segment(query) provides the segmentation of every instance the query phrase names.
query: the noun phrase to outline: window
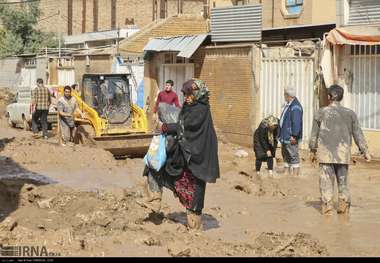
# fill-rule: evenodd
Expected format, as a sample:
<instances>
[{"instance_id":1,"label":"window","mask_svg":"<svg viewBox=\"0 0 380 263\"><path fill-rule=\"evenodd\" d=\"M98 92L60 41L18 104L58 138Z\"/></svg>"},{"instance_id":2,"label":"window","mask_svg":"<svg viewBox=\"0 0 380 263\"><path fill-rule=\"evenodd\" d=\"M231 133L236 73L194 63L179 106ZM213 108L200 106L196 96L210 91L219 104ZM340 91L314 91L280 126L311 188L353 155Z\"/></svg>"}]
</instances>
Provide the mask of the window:
<instances>
[{"instance_id":1,"label":"window","mask_svg":"<svg viewBox=\"0 0 380 263\"><path fill-rule=\"evenodd\" d=\"M289 15L297 15L301 13L302 11L303 4L303 0L286 0L286 10Z\"/></svg>"}]
</instances>

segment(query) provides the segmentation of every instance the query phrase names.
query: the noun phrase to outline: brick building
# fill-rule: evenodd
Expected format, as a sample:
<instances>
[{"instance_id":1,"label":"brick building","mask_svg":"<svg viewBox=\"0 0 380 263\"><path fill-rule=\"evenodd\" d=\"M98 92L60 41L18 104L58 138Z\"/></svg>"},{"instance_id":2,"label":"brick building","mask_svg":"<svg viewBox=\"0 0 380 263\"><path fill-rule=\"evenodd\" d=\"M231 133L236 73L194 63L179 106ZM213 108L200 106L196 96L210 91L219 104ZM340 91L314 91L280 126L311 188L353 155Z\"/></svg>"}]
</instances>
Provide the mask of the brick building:
<instances>
[{"instance_id":1,"label":"brick building","mask_svg":"<svg viewBox=\"0 0 380 263\"><path fill-rule=\"evenodd\" d=\"M158 20L163 19L179 14L186 14L207 15L207 1L201 0L59 0L40 0L40 6L42 13L39 25L39 28L44 31L57 33L61 31L63 35L74 35L89 32L105 31L120 28L124 28L130 25L135 25L140 29L151 23Z\"/></svg>"}]
</instances>

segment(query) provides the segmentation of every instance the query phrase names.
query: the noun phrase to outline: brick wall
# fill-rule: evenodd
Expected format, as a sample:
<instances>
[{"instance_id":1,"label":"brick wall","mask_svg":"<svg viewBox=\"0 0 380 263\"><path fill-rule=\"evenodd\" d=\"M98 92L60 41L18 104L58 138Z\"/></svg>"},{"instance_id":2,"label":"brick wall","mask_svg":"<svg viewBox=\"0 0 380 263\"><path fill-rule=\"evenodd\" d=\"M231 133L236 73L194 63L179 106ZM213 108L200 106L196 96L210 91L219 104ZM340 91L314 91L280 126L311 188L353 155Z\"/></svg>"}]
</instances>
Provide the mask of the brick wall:
<instances>
[{"instance_id":1,"label":"brick wall","mask_svg":"<svg viewBox=\"0 0 380 263\"><path fill-rule=\"evenodd\" d=\"M72 20L72 29L73 35L80 34L82 33L82 18L83 6L82 1L74 0L73 1ZM64 20L68 23L66 16ZM63 15L65 15L64 13Z\"/></svg>"},{"instance_id":2,"label":"brick wall","mask_svg":"<svg viewBox=\"0 0 380 263\"><path fill-rule=\"evenodd\" d=\"M118 0L117 3L116 18L117 24L122 28L128 25L126 23L127 18L130 22L133 19L136 25L140 28L152 22L153 8L153 0L136 0L122 1Z\"/></svg>"},{"instance_id":3,"label":"brick wall","mask_svg":"<svg viewBox=\"0 0 380 263\"><path fill-rule=\"evenodd\" d=\"M116 25L123 29L129 24L127 20L132 21L141 29L153 21L153 0L116 0ZM68 34L68 0L61 0L57 1L47 0L40 0L40 6L42 13L41 18L52 16L51 18L41 20L38 27L45 32L53 32L57 33L61 30L64 34ZM93 0L72 0L73 6L73 23L72 21L73 34L77 34L82 33L83 11L83 1L86 1L86 15L85 19L86 27L86 32L93 32L93 23L94 19L93 6ZM98 0L98 31L111 30L111 0ZM183 12L187 14L199 14L203 9L203 0L184 0L183 7ZM178 14L178 0L167 0L168 6L167 5L168 17L173 16ZM62 18L58 18L58 11L60 11ZM159 13L159 0L158 1L158 8L157 12Z\"/></svg>"},{"instance_id":4,"label":"brick wall","mask_svg":"<svg viewBox=\"0 0 380 263\"><path fill-rule=\"evenodd\" d=\"M186 14L191 14L202 15L200 14L204 11L203 8L203 1L197 0L185 0L183 3L183 13Z\"/></svg>"},{"instance_id":5,"label":"brick wall","mask_svg":"<svg viewBox=\"0 0 380 263\"><path fill-rule=\"evenodd\" d=\"M256 95L253 89L253 80L251 56L251 47L221 48L205 48L198 50L194 57L195 67L195 76L205 81L209 88L211 94L210 101L213 118L215 126L232 142L248 146L252 145L252 127L254 127L256 121L254 104Z\"/></svg>"},{"instance_id":6,"label":"brick wall","mask_svg":"<svg viewBox=\"0 0 380 263\"><path fill-rule=\"evenodd\" d=\"M58 10L62 14L67 17L68 13L68 5L67 1L56 1L42 0L40 3L40 8L41 12L40 21L37 28L45 32L53 32L58 33L60 29L65 35L68 30L68 24L67 19L63 18L59 19Z\"/></svg>"}]
</instances>

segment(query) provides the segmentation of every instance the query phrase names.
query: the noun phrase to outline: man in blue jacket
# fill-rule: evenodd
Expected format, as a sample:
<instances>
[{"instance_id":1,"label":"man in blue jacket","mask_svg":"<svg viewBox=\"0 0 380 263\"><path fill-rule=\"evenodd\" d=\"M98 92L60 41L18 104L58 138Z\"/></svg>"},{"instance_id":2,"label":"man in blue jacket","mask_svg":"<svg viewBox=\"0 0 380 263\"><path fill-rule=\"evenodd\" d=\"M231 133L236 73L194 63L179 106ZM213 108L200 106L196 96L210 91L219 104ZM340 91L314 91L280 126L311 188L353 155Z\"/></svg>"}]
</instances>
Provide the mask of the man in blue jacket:
<instances>
[{"instance_id":1,"label":"man in blue jacket","mask_svg":"<svg viewBox=\"0 0 380 263\"><path fill-rule=\"evenodd\" d=\"M288 171L290 175L293 171L293 174L298 176L300 168L299 145L302 139L303 125L303 109L300 103L296 97L296 93L294 88L286 88L284 94L286 104L281 115L280 121L279 132L279 140L282 145L282 154L284 162L284 166Z\"/></svg>"}]
</instances>

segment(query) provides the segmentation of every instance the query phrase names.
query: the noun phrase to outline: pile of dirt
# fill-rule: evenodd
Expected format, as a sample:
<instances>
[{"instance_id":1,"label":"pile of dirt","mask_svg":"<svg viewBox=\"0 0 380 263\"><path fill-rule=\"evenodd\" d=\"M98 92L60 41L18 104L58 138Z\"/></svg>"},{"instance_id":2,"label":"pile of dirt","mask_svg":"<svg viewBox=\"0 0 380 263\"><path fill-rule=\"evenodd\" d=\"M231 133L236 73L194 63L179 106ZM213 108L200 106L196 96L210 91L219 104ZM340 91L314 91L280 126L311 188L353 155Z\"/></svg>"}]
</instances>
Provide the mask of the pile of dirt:
<instances>
[{"instance_id":1,"label":"pile of dirt","mask_svg":"<svg viewBox=\"0 0 380 263\"><path fill-rule=\"evenodd\" d=\"M15 98L15 94L11 92L8 88L0 88L0 119L4 117L5 111L6 106L11 103L14 99Z\"/></svg>"},{"instance_id":2,"label":"pile of dirt","mask_svg":"<svg viewBox=\"0 0 380 263\"><path fill-rule=\"evenodd\" d=\"M287 234L283 233L271 233L263 233L258 237L256 238L254 248L257 254L263 256L288 257L315 256L329 256L327 249L316 240L311 237L311 235L303 233L298 233L294 235Z\"/></svg>"},{"instance_id":3,"label":"pile of dirt","mask_svg":"<svg viewBox=\"0 0 380 263\"><path fill-rule=\"evenodd\" d=\"M82 168L98 168L115 167L121 164L115 160L112 154L102 149L84 147L79 145L72 147L68 146L64 147L58 145L58 144L35 139L22 137L23 138L17 138L5 145L4 150L1 152L2 156L7 157L13 161L25 167L30 167L37 168L41 166L45 168L58 166L61 167L67 167L71 169Z\"/></svg>"}]
</instances>

